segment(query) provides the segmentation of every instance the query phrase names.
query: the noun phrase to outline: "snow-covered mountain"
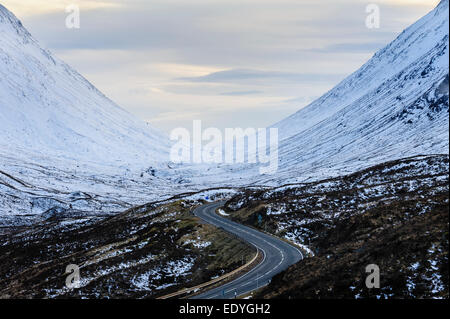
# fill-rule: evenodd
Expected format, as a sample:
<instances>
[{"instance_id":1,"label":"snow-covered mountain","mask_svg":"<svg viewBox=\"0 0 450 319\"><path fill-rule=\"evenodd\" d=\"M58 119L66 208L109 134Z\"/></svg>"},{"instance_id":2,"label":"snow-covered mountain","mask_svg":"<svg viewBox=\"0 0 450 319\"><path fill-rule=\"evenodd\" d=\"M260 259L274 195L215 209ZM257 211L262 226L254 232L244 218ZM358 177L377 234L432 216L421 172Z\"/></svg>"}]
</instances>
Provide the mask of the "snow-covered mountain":
<instances>
[{"instance_id":1,"label":"snow-covered mountain","mask_svg":"<svg viewBox=\"0 0 450 319\"><path fill-rule=\"evenodd\" d=\"M442 0L436 8L404 31L391 43L377 53L363 66L322 97L274 126L278 128L281 141L279 149L280 167L279 173L275 179L286 181L305 180L306 177L318 178L331 175L338 175L385 161L421 154L448 154L449 150L449 59L449 0Z\"/></svg>"},{"instance_id":2,"label":"snow-covered mountain","mask_svg":"<svg viewBox=\"0 0 450 319\"><path fill-rule=\"evenodd\" d=\"M120 212L132 206L167 197L174 193L179 193L187 189L176 188L168 178L155 176L155 169L164 168L169 158L169 141L167 137L122 109L110 100L79 74L39 45L16 17L0 4L0 225L21 224L35 221L41 216L45 218L58 214L71 216Z\"/></svg>"},{"instance_id":3,"label":"snow-covered mountain","mask_svg":"<svg viewBox=\"0 0 450 319\"><path fill-rule=\"evenodd\" d=\"M0 4L0 149L26 153L31 155L42 154L60 159L68 159L85 162L106 163L136 163L149 166L159 162L168 160L169 139L145 123L137 119L116 105L73 69L42 48L15 16Z\"/></svg>"},{"instance_id":4,"label":"snow-covered mountain","mask_svg":"<svg viewBox=\"0 0 450 319\"><path fill-rule=\"evenodd\" d=\"M439 154L449 154L449 138L449 30L449 0L443 0L435 9L401 33L396 39L378 52L358 70L346 78L334 88L312 103L291 116L272 126L279 129L279 160L277 173L272 175L261 175L259 169L263 164L220 165L216 167L193 166L181 167L179 173L194 183L215 186L257 185L272 186L322 179L344 175L388 161L420 155Z\"/></svg>"}]
</instances>

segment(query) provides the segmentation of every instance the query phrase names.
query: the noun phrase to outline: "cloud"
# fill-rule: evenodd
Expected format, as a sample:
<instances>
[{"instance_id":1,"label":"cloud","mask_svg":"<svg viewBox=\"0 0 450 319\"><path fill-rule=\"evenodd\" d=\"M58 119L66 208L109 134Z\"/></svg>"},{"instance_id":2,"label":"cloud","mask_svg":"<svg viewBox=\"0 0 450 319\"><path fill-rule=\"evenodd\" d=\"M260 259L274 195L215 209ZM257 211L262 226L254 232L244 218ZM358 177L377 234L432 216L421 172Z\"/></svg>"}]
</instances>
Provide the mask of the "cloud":
<instances>
[{"instance_id":1,"label":"cloud","mask_svg":"<svg viewBox=\"0 0 450 319\"><path fill-rule=\"evenodd\" d=\"M189 77L179 78L178 80L190 82L200 82L221 83L226 82L259 81L266 81L275 79L279 81L297 82L314 81L312 82L323 81L333 81L342 78L342 74L331 74L309 73L295 73L276 71L266 71L247 69L234 69L232 70L220 71L197 77Z\"/></svg>"},{"instance_id":2,"label":"cloud","mask_svg":"<svg viewBox=\"0 0 450 319\"><path fill-rule=\"evenodd\" d=\"M3 5L11 10L22 18L32 16L57 12L64 13L66 7L74 4L79 5L82 10L85 11L101 8L116 8L124 6L119 0L56 0L2 0Z\"/></svg>"},{"instance_id":3,"label":"cloud","mask_svg":"<svg viewBox=\"0 0 450 319\"><path fill-rule=\"evenodd\" d=\"M243 91L225 92L220 94L220 95L229 96L238 96L249 95L260 94L264 92L260 91L252 90L254 91Z\"/></svg>"},{"instance_id":4,"label":"cloud","mask_svg":"<svg viewBox=\"0 0 450 319\"><path fill-rule=\"evenodd\" d=\"M384 47L387 44L383 42L368 42L366 43L341 43L329 45L320 48L316 48L306 49L303 51L327 53L333 54L336 53L353 53L357 52L372 53Z\"/></svg>"}]
</instances>

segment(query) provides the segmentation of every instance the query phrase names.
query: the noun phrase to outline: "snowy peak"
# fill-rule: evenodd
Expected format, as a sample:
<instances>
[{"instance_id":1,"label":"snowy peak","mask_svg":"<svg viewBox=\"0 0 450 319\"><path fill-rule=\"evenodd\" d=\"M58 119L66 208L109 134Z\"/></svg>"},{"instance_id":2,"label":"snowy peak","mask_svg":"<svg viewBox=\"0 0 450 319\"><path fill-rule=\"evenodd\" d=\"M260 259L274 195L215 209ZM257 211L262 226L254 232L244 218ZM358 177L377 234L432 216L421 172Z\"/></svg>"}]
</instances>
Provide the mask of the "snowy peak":
<instances>
[{"instance_id":1,"label":"snowy peak","mask_svg":"<svg viewBox=\"0 0 450 319\"><path fill-rule=\"evenodd\" d=\"M306 178L315 178L340 175L390 160L419 155L432 154L448 154L449 138L449 93L448 89L449 69L449 31L448 0L444 0L435 9L405 30L391 43L377 53L363 66L319 99L274 126L279 128L280 141L280 167L278 180L295 182Z\"/></svg>"},{"instance_id":2,"label":"snowy peak","mask_svg":"<svg viewBox=\"0 0 450 319\"><path fill-rule=\"evenodd\" d=\"M14 153L18 150L32 154L45 154L49 156L80 161L118 163L130 163L147 166L151 163L166 161L169 143L167 137L122 109L106 97L84 78L70 67L46 50L42 49L18 19L4 7L0 7L0 149Z\"/></svg>"}]
</instances>

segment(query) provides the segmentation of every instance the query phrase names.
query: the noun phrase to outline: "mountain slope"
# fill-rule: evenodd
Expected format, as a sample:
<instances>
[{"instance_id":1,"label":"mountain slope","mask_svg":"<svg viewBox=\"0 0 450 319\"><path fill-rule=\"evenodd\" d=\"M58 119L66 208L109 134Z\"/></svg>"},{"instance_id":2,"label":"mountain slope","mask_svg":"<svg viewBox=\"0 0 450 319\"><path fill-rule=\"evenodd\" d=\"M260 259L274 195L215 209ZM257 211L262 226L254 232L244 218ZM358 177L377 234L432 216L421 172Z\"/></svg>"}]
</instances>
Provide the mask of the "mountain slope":
<instances>
[{"instance_id":1,"label":"mountain slope","mask_svg":"<svg viewBox=\"0 0 450 319\"><path fill-rule=\"evenodd\" d=\"M448 132L449 128L448 115L449 104L448 99L448 60L449 56L448 33L449 24L448 15L448 0L443 0L434 10L401 33L397 39L375 54L371 60L329 92L308 106L275 125L279 130L280 140L280 169L277 177L266 181L297 181L291 176L314 177L336 175L354 171L361 168L388 160L421 154L448 153Z\"/></svg>"},{"instance_id":2,"label":"mountain slope","mask_svg":"<svg viewBox=\"0 0 450 319\"><path fill-rule=\"evenodd\" d=\"M16 17L0 4L0 148L17 150L69 159L97 162L153 163L167 160L168 140L160 133L146 124L136 119L107 98L78 73L47 51L41 48Z\"/></svg>"},{"instance_id":3,"label":"mountain slope","mask_svg":"<svg viewBox=\"0 0 450 319\"><path fill-rule=\"evenodd\" d=\"M140 121L116 105L79 74L39 45L16 17L0 4L0 228L5 225L22 225L44 220L56 216L80 216L117 213L137 204L168 197L172 194L186 191L186 187L176 188L166 177L156 177L155 171L165 167L168 160L169 139L145 123Z\"/></svg>"}]
</instances>

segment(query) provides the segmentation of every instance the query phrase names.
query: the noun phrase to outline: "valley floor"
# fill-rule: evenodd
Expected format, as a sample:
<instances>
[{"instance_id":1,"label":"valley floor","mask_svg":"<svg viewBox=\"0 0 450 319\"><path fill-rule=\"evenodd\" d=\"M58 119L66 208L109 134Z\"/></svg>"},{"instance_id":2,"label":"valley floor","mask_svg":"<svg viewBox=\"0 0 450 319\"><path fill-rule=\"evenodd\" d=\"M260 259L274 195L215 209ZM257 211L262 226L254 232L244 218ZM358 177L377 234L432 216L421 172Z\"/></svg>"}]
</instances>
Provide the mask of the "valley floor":
<instances>
[{"instance_id":1,"label":"valley floor","mask_svg":"<svg viewBox=\"0 0 450 319\"><path fill-rule=\"evenodd\" d=\"M353 174L312 183L294 184L274 188L256 187L237 189L215 189L182 195L132 208L113 216L70 216L56 214L39 223L5 228L0 240L0 298L154 298L208 281L237 268L255 255L252 247L223 231L203 223L191 213L194 208L206 201L228 200L220 214L225 217L284 238L302 249L307 257L278 275L258 296L270 298L448 298L448 177L448 154L413 157L381 164ZM79 265L81 274L81 288L73 290L65 288L65 267L70 264ZM381 288L369 290L365 285L365 267L369 264L378 264L381 272Z\"/></svg>"}]
</instances>

